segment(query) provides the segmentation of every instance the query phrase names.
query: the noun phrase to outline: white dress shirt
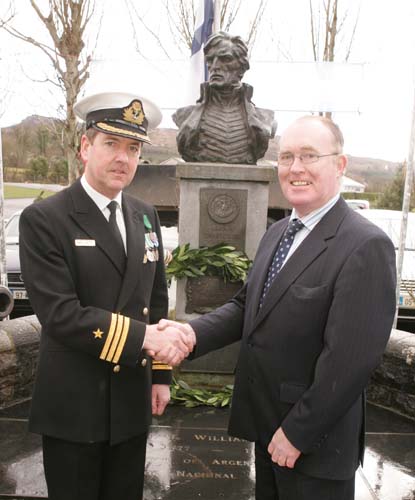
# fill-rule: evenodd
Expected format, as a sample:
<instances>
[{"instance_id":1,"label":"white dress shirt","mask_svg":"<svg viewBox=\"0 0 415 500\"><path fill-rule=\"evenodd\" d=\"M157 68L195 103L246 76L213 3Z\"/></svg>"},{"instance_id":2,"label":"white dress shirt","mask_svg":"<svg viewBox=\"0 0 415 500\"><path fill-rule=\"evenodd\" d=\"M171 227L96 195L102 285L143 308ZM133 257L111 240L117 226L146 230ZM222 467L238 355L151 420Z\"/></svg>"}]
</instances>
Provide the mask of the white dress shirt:
<instances>
[{"instance_id":1,"label":"white dress shirt","mask_svg":"<svg viewBox=\"0 0 415 500\"><path fill-rule=\"evenodd\" d=\"M294 252L310 233L314 228L329 211L337 202L340 196L339 192L323 206L307 215L301 218L297 214L295 208L292 211L290 221L298 217L305 226L295 234L294 240L281 267L282 268Z\"/></svg>"},{"instance_id":2,"label":"white dress shirt","mask_svg":"<svg viewBox=\"0 0 415 500\"><path fill-rule=\"evenodd\" d=\"M122 192L119 192L115 198L111 199L103 195L97 191L89 184L84 175L82 175L81 180L81 184L84 189L88 195L94 202L107 220L109 222L110 212L108 205L113 199L117 204L116 216L116 220L118 227L120 231L126 253L127 253L126 234L126 230L125 223L122 210Z\"/></svg>"}]
</instances>

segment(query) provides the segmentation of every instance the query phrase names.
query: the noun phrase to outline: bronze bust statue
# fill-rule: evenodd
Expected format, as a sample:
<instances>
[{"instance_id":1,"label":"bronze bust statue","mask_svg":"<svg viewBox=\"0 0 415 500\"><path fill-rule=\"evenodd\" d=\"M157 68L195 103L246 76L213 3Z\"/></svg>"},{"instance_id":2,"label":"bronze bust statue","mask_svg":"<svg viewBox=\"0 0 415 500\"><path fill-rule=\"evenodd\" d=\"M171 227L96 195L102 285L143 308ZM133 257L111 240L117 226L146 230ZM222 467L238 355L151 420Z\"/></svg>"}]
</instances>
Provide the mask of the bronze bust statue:
<instances>
[{"instance_id":1,"label":"bronze bust statue","mask_svg":"<svg viewBox=\"0 0 415 500\"><path fill-rule=\"evenodd\" d=\"M241 82L244 74L249 68L248 49L243 40L238 36L232 36L224 32L217 32L209 38L204 49L205 58L209 72L209 81L201 85L201 95L195 105L179 108L172 117L179 129L176 140L179 152L184 160L195 162L211 162L253 164L263 157L268 147L269 139L275 136L276 124L273 110L257 108L251 101L253 89L250 85Z\"/></svg>"}]
</instances>

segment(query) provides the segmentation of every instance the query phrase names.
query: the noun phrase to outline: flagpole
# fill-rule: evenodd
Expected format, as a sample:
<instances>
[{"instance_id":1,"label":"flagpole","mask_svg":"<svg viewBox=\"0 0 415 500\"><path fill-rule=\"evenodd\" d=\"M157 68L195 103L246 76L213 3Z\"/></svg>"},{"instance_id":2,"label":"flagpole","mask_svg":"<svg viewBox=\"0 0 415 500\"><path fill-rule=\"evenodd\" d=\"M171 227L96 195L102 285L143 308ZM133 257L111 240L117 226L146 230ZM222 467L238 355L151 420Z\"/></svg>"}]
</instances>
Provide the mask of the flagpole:
<instances>
[{"instance_id":1,"label":"flagpole","mask_svg":"<svg viewBox=\"0 0 415 500\"><path fill-rule=\"evenodd\" d=\"M4 194L3 171L2 142L1 131L1 127L0 126L0 285L7 287L8 285L7 279L6 260L5 228L4 217Z\"/></svg>"},{"instance_id":2,"label":"flagpole","mask_svg":"<svg viewBox=\"0 0 415 500\"><path fill-rule=\"evenodd\" d=\"M402 214L397 263L397 270L396 307L396 311L393 328L396 328L400 297L400 293L401 279L406 240L408 220L408 213L410 210L410 202L413 183L413 178L415 146L415 84L414 87L414 92L412 118L408 157L405 180L402 209Z\"/></svg>"},{"instance_id":3,"label":"flagpole","mask_svg":"<svg viewBox=\"0 0 415 500\"><path fill-rule=\"evenodd\" d=\"M220 31L220 26L221 8L221 4L222 4L221 0L215 0L214 3L214 19L212 29L212 33L216 33Z\"/></svg>"}]
</instances>

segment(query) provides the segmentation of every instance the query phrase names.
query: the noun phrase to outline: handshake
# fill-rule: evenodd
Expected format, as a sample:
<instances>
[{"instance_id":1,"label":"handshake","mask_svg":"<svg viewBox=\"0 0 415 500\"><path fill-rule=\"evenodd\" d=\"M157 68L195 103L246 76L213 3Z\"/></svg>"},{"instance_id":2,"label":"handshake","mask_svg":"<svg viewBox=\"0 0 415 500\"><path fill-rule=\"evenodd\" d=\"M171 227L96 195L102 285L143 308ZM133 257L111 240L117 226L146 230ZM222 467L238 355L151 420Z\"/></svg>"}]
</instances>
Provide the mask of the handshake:
<instances>
[{"instance_id":1,"label":"handshake","mask_svg":"<svg viewBox=\"0 0 415 500\"><path fill-rule=\"evenodd\" d=\"M196 343L196 336L192 327L188 324L179 323L174 321L162 319L158 324L147 325L144 338L143 349L152 357L156 360L172 366L177 366L192 352Z\"/></svg>"}]
</instances>

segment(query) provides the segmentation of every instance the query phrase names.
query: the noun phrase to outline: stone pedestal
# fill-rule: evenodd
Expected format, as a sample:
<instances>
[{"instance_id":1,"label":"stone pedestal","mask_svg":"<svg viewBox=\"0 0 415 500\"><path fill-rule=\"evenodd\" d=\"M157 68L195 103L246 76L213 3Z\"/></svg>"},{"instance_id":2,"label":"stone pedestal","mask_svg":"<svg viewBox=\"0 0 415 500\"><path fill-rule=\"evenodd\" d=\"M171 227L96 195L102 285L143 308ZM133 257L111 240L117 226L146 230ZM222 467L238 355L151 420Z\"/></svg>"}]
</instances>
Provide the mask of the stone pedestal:
<instances>
[{"instance_id":1,"label":"stone pedestal","mask_svg":"<svg viewBox=\"0 0 415 500\"><path fill-rule=\"evenodd\" d=\"M229 244L246 253L250 259L254 258L259 243L266 229L270 182L277 176L273 167L209 163L187 163L176 165L176 176L180 181L179 236L179 245L190 243L191 249L223 243ZM230 346L197 360L184 364L183 369L195 371L211 371L231 374L235 368L238 346ZM183 279L177 282L176 309L176 319L186 321L199 316L197 312L186 312L194 309L188 302L188 290L193 288ZM235 287L231 287L229 299L235 294ZM213 303L214 308L219 304Z\"/></svg>"}]
</instances>

